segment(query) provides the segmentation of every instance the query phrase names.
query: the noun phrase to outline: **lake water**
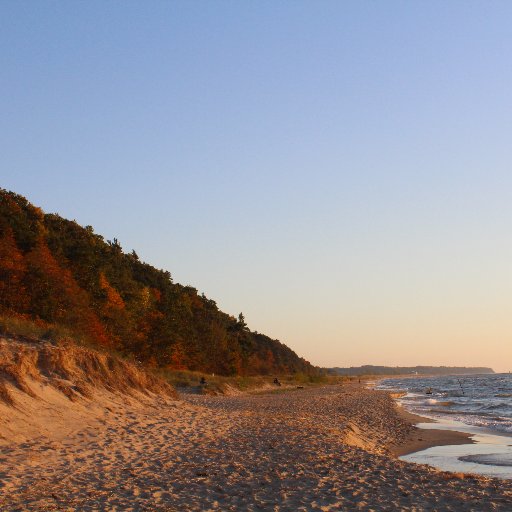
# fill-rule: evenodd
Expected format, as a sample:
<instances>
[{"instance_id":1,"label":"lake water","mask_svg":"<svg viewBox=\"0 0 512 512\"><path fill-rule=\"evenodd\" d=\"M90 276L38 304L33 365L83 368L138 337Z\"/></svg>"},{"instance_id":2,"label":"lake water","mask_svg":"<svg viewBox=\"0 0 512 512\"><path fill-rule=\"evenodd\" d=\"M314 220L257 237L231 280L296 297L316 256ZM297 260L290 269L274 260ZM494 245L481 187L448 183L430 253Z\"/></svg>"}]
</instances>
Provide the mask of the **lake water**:
<instances>
[{"instance_id":1,"label":"lake water","mask_svg":"<svg viewBox=\"0 0 512 512\"><path fill-rule=\"evenodd\" d=\"M377 388L405 392L404 396L399 399L399 403L409 411L435 420L436 423L419 423L419 428L437 428L461 431L471 434L476 444L434 447L401 457L405 461L429 464L440 469L508 478L512 478L512 374L491 374L487 375L425 377L387 379L379 382Z\"/></svg>"}]
</instances>

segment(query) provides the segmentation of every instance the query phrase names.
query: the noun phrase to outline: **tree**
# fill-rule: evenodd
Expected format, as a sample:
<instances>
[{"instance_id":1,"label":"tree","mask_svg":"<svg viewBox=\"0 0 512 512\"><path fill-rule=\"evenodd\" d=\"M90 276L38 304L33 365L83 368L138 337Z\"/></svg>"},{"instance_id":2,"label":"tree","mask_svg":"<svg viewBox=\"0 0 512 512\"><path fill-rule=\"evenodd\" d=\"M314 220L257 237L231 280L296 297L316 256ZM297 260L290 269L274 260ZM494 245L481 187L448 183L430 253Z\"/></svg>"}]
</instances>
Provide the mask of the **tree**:
<instances>
[{"instance_id":1,"label":"tree","mask_svg":"<svg viewBox=\"0 0 512 512\"><path fill-rule=\"evenodd\" d=\"M130 332L130 328L132 323L124 301L119 292L111 285L103 272L99 272L99 284L101 300L100 317L102 322L105 327L108 334L114 344L119 344L123 345L129 338Z\"/></svg>"},{"instance_id":2,"label":"tree","mask_svg":"<svg viewBox=\"0 0 512 512\"><path fill-rule=\"evenodd\" d=\"M245 318L242 312L240 312L238 318L238 326L240 330L246 330L247 326L247 325L245 322Z\"/></svg>"},{"instance_id":3,"label":"tree","mask_svg":"<svg viewBox=\"0 0 512 512\"><path fill-rule=\"evenodd\" d=\"M28 307L29 299L23 280L26 270L24 259L16 244L13 234L12 229L6 228L0 239L0 306L4 309L20 313L25 313Z\"/></svg>"},{"instance_id":4,"label":"tree","mask_svg":"<svg viewBox=\"0 0 512 512\"><path fill-rule=\"evenodd\" d=\"M90 336L96 341L102 344L108 344L108 339L98 319L90 307L87 293L77 284L69 270L61 267L50 251L44 240L39 238L34 247L26 256L27 270L25 278L26 287L30 292L30 313L35 317L50 323L62 324Z\"/></svg>"}]
</instances>

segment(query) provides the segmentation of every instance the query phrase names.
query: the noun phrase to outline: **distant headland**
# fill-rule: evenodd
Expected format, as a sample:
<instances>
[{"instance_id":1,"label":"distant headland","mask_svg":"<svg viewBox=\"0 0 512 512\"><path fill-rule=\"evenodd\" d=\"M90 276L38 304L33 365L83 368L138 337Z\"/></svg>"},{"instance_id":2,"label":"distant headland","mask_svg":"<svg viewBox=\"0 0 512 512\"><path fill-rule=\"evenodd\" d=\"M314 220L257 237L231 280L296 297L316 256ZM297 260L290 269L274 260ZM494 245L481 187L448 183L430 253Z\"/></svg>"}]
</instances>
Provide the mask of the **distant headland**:
<instances>
[{"instance_id":1,"label":"distant headland","mask_svg":"<svg viewBox=\"0 0 512 512\"><path fill-rule=\"evenodd\" d=\"M328 368L327 371L329 374L354 376L355 375L405 375L409 374L416 375L443 375L466 374L490 374L495 373L492 368L484 367L468 367L446 366L425 366L403 367L397 366L395 367L387 366L362 365L364 366L343 368L339 367Z\"/></svg>"}]
</instances>

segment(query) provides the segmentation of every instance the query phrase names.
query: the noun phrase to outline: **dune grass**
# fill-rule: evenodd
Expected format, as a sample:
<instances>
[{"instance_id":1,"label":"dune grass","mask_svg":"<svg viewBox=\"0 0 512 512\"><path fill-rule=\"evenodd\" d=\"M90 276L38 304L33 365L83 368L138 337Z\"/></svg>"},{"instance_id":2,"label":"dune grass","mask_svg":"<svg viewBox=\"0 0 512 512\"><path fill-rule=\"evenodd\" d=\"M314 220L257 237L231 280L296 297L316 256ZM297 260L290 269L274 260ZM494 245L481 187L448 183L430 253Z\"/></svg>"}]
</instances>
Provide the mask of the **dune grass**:
<instances>
[{"instance_id":1,"label":"dune grass","mask_svg":"<svg viewBox=\"0 0 512 512\"><path fill-rule=\"evenodd\" d=\"M81 333L67 327L56 324L50 324L40 320L36 320L19 315L9 315L0 313L0 335L9 336L20 336L32 339L48 341L57 345L69 342L79 345L89 347L95 346L91 339Z\"/></svg>"},{"instance_id":2,"label":"dune grass","mask_svg":"<svg viewBox=\"0 0 512 512\"><path fill-rule=\"evenodd\" d=\"M230 390L236 390L244 392L249 392L256 391L263 388L275 392L279 392L294 388L310 386L333 384L341 384L350 380L350 377L332 376L320 374L310 375L300 373L285 375L269 375L225 376L201 372L184 370L162 369L153 369L153 372L158 376L164 379L176 388L200 390L205 393L222 394ZM200 381L203 377L206 381L206 386L200 386ZM277 377L282 386L275 385L273 381ZM271 389L275 386L274 390Z\"/></svg>"}]
</instances>

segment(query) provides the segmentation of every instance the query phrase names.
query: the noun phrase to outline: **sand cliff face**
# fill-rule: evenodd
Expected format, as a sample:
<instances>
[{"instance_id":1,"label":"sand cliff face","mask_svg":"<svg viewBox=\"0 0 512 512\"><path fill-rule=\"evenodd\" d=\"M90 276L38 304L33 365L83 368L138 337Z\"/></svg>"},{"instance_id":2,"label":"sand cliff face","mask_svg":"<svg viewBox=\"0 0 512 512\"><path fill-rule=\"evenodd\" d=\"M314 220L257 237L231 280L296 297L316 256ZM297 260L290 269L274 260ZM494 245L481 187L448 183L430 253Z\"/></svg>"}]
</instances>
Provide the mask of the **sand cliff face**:
<instances>
[{"instance_id":1,"label":"sand cliff face","mask_svg":"<svg viewBox=\"0 0 512 512\"><path fill-rule=\"evenodd\" d=\"M17 337L13 338L2 337L0 341L0 444L15 441L19 442L42 436L50 438L61 437L71 430L96 420L116 401L133 402L176 399L177 395L172 387L166 383L146 373L134 365L107 354L101 353L69 343L64 346L56 346L48 342Z\"/></svg>"}]
</instances>

